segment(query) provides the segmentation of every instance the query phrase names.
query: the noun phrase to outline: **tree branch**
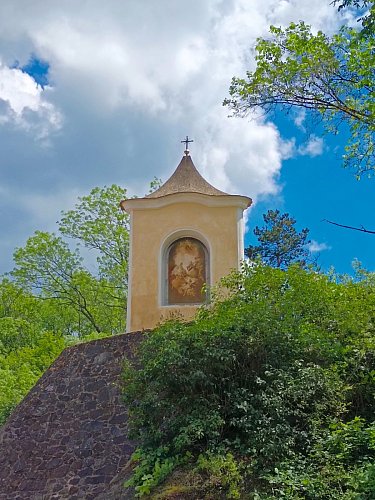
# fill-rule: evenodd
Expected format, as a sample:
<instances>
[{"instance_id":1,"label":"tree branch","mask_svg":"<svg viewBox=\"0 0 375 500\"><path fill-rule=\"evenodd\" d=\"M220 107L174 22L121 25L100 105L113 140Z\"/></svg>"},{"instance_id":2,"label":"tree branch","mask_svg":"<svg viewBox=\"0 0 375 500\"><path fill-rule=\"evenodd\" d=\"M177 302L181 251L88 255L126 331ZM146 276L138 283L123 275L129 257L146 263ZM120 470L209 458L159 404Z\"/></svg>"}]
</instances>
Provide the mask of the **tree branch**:
<instances>
[{"instance_id":1,"label":"tree branch","mask_svg":"<svg viewBox=\"0 0 375 500\"><path fill-rule=\"evenodd\" d=\"M340 224L332 221L326 220L328 219L323 219L323 221L324 221L333 225L334 225L345 228L358 231L367 233L371 234L375 234L375 231L365 229L363 226L361 227L360 228L347 225Z\"/></svg>"}]
</instances>

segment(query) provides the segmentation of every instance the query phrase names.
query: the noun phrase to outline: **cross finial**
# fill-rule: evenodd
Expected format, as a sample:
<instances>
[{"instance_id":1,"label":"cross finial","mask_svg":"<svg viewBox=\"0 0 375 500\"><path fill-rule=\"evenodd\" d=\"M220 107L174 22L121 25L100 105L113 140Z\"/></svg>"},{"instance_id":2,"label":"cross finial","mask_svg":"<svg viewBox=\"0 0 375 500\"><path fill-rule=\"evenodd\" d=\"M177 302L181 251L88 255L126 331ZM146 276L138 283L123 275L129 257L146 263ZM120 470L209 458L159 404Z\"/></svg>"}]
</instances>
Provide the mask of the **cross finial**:
<instances>
[{"instance_id":1,"label":"cross finial","mask_svg":"<svg viewBox=\"0 0 375 500\"><path fill-rule=\"evenodd\" d=\"M184 152L187 157L189 154L188 144L195 141L191 140L189 140L188 136L186 136L186 139L181 141L181 143L185 143L185 150Z\"/></svg>"}]
</instances>

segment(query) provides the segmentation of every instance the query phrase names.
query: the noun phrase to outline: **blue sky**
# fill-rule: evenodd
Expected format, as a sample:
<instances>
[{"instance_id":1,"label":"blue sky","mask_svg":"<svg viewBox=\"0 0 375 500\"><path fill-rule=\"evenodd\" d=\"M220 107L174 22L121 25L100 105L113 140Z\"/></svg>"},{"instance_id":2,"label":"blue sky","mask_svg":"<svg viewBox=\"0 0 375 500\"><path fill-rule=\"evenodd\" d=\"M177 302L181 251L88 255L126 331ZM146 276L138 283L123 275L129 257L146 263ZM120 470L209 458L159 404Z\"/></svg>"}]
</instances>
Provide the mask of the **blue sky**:
<instances>
[{"instance_id":1,"label":"blue sky","mask_svg":"<svg viewBox=\"0 0 375 500\"><path fill-rule=\"evenodd\" d=\"M301 158L297 156L284 160L279 179L281 191L279 196L267 196L258 202L251 213L252 225L263 226L263 214L269 209L278 209L282 212L287 212L297 220L296 227L300 230L306 226L310 231L308 238L314 242L314 254L323 270L328 270L333 266L340 273L353 273L352 262L358 259L368 270L375 270L375 235L363 233L330 225L326 220L369 230L375 230L374 211L375 207L374 180L365 177L358 181L351 170L342 168L341 156L346 142L344 130L337 136L326 135L319 126L310 130L311 134L323 139L322 154ZM277 121L280 131L286 138L301 135L285 117L278 117ZM246 244L256 244L256 239L249 227L245 240Z\"/></svg>"},{"instance_id":2,"label":"blue sky","mask_svg":"<svg viewBox=\"0 0 375 500\"><path fill-rule=\"evenodd\" d=\"M342 169L340 156L345 137L323 136L320 129L312 130L310 137L302 131L307 122L302 116L278 117L277 121L260 117L256 120L228 118L228 110L222 107L232 76L241 76L254 67L253 47L258 36L266 36L270 24L283 25L303 19L317 29L332 33L344 22L353 22L348 13L345 20L326 0L191 0L188 10L182 0L161 0L152 3L144 0L78 2L74 1L2 0L0 7L0 230L0 273L11 269L13 248L22 246L36 229L54 231L62 210L72 208L78 197L86 194L94 187L117 183L127 188L130 194L144 195L153 176L167 179L179 162L184 149L180 142L187 134L195 140L190 149L194 163L203 175L218 188L252 197L255 203L248 216L247 244L252 242L252 228L262 223L262 214L270 208L288 212L296 219L298 228L308 227L322 267L327 270L332 264L340 272L350 272L353 259L358 258L369 270L375 270L375 237L325 224L324 219L375 230L374 213L374 180L356 181L353 172Z\"/></svg>"},{"instance_id":3,"label":"blue sky","mask_svg":"<svg viewBox=\"0 0 375 500\"><path fill-rule=\"evenodd\" d=\"M26 64L20 67L17 60L12 68L19 68L23 72L29 75L33 78L35 82L43 88L48 85L48 78L49 66L48 62L40 59L35 55L31 54L29 59Z\"/></svg>"}]
</instances>

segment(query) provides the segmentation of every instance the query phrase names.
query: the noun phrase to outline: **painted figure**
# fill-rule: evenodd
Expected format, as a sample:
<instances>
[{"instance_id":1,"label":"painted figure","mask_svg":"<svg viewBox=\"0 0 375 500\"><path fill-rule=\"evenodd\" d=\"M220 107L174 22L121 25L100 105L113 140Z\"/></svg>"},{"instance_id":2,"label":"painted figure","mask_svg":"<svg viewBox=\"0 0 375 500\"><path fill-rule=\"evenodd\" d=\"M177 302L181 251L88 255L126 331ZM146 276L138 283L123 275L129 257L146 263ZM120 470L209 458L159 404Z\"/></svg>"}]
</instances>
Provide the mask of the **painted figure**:
<instances>
[{"instance_id":1,"label":"painted figure","mask_svg":"<svg viewBox=\"0 0 375 500\"><path fill-rule=\"evenodd\" d=\"M206 300L206 296L202 289L206 281L206 256L205 249L202 243L196 239L192 238L184 238L176 241L170 246L168 257L168 304L179 304L183 303L192 304L202 303Z\"/></svg>"}]
</instances>

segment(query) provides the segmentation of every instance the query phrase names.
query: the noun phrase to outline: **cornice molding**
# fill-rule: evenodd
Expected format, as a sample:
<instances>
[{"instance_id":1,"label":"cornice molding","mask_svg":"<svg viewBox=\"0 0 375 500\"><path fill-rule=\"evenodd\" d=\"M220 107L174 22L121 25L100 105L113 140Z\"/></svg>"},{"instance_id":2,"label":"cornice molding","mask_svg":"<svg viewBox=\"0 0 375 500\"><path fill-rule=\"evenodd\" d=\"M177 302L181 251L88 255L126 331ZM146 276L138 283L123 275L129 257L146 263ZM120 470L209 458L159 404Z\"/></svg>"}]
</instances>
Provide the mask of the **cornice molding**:
<instances>
[{"instance_id":1,"label":"cornice molding","mask_svg":"<svg viewBox=\"0 0 375 500\"><path fill-rule=\"evenodd\" d=\"M193 203L210 207L235 207L242 208L244 210L251 206L252 202L251 198L239 195L209 195L191 192L186 192L182 193L175 193L156 198L134 198L120 201L120 205L121 209L129 213L135 210L144 210L161 208L172 204L187 203Z\"/></svg>"}]
</instances>

